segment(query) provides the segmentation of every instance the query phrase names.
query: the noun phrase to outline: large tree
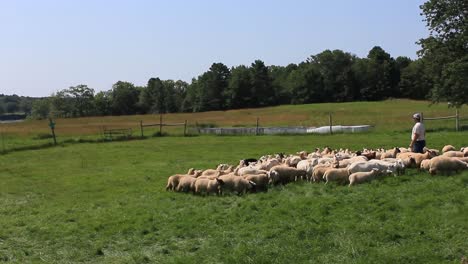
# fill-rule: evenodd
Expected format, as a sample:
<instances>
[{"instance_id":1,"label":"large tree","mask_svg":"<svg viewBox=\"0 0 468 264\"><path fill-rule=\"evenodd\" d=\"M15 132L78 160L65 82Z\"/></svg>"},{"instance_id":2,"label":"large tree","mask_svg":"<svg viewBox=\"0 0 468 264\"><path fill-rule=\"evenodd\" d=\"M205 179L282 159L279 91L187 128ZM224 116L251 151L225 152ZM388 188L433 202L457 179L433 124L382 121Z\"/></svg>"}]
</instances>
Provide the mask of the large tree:
<instances>
[{"instance_id":1,"label":"large tree","mask_svg":"<svg viewBox=\"0 0 468 264\"><path fill-rule=\"evenodd\" d=\"M137 106L139 96L139 92L132 83L119 81L113 85L111 93L111 100L112 114L117 115L128 115L135 114L138 110L138 104Z\"/></svg>"},{"instance_id":2,"label":"large tree","mask_svg":"<svg viewBox=\"0 0 468 264\"><path fill-rule=\"evenodd\" d=\"M430 0L420 6L430 32L430 36L419 41L422 48L418 53L427 60L427 65L434 83L434 86L431 92L431 98L435 103L444 100L450 101L452 105L459 106L468 103L468 83L467 79L468 67L468 1L464 0Z\"/></svg>"}]
</instances>

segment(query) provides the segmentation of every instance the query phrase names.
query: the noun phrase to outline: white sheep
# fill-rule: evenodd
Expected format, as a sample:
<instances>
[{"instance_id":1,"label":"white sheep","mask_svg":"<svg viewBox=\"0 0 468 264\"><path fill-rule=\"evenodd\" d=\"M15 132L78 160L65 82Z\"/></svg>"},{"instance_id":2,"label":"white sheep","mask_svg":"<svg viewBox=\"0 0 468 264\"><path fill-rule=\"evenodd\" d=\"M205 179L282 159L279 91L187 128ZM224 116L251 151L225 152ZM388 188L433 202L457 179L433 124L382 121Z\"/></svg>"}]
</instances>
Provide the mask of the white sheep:
<instances>
[{"instance_id":1,"label":"white sheep","mask_svg":"<svg viewBox=\"0 0 468 264\"><path fill-rule=\"evenodd\" d=\"M351 186L355 184L362 183L368 181L370 181L380 174L380 172L378 169L374 168L369 172L359 172L353 173L350 175L349 176L349 186Z\"/></svg>"},{"instance_id":2,"label":"white sheep","mask_svg":"<svg viewBox=\"0 0 468 264\"><path fill-rule=\"evenodd\" d=\"M430 167L429 172L432 174L436 174L439 172L445 173L449 173L455 171L455 172L468 169L468 164L456 158L451 157L447 157L443 155L431 159Z\"/></svg>"},{"instance_id":3,"label":"white sheep","mask_svg":"<svg viewBox=\"0 0 468 264\"><path fill-rule=\"evenodd\" d=\"M299 170L302 170L306 172L306 179L309 180L312 176L314 166L317 165L317 159L305 159L307 160L303 160L298 163L296 168Z\"/></svg>"}]
</instances>

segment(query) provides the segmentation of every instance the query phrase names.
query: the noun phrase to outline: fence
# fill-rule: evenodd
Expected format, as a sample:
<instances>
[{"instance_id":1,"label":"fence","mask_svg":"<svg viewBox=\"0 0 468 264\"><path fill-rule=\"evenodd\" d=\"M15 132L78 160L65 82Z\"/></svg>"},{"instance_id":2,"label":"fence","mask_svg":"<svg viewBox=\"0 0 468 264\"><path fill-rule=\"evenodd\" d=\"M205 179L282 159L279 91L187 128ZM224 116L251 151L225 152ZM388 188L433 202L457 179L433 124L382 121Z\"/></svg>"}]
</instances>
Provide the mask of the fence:
<instances>
[{"instance_id":1,"label":"fence","mask_svg":"<svg viewBox=\"0 0 468 264\"><path fill-rule=\"evenodd\" d=\"M144 127L152 127L159 126L159 135L162 135L163 132L162 129L164 126L184 126L184 130L183 135L186 136L187 126L187 120L184 121L184 123L166 123L168 124L163 123L163 119L161 114L160 116L160 122L155 124L148 124L144 125L142 120L141 122L140 120L140 125L141 137L144 137Z\"/></svg>"},{"instance_id":2,"label":"fence","mask_svg":"<svg viewBox=\"0 0 468 264\"><path fill-rule=\"evenodd\" d=\"M120 138L124 137L127 138L131 137L132 133L133 132L131 128L113 129L108 129L104 127L103 130L103 134L106 139L110 139L111 140L115 137Z\"/></svg>"},{"instance_id":3,"label":"fence","mask_svg":"<svg viewBox=\"0 0 468 264\"><path fill-rule=\"evenodd\" d=\"M455 109L455 115L451 116L439 117L424 117L423 113L421 113L421 118L422 122L427 121L445 120L450 119L454 119L455 121L455 129L456 131L460 131L460 121L468 121L468 118L461 118L459 114L459 110L457 109ZM462 127L464 127L463 124Z\"/></svg>"}]
</instances>

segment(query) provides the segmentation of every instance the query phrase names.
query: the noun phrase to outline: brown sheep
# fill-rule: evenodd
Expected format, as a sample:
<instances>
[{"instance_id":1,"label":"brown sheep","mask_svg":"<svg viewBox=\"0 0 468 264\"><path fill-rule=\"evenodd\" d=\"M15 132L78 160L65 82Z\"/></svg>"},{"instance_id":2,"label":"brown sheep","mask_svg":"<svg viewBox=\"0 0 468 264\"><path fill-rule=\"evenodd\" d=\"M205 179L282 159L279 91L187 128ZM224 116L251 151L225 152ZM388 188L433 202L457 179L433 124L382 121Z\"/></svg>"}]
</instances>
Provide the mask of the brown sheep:
<instances>
[{"instance_id":1,"label":"brown sheep","mask_svg":"<svg viewBox=\"0 0 468 264\"><path fill-rule=\"evenodd\" d=\"M221 192L221 187L224 183L223 181L217 178L212 180L210 179L202 179L198 178L195 183L194 186L194 193L201 194L205 194L205 192L208 196L211 192L212 193L219 195Z\"/></svg>"},{"instance_id":2,"label":"brown sheep","mask_svg":"<svg viewBox=\"0 0 468 264\"><path fill-rule=\"evenodd\" d=\"M247 180L242 177L233 175L234 174L226 174L228 175L223 175L218 178L224 182L221 189L221 193L225 191L236 192L240 195L250 190L256 185L254 182L250 181Z\"/></svg>"},{"instance_id":3,"label":"brown sheep","mask_svg":"<svg viewBox=\"0 0 468 264\"><path fill-rule=\"evenodd\" d=\"M194 189L194 185L197 179L198 178L190 177L182 177L179 179L179 183L177 187L176 186L176 191L181 192L186 192L193 191Z\"/></svg>"},{"instance_id":4,"label":"brown sheep","mask_svg":"<svg viewBox=\"0 0 468 264\"><path fill-rule=\"evenodd\" d=\"M292 167L283 166L279 165L274 167L268 172L268 176L270 180L270 183L277 184L279 183L286 184L290 182L296 181L299 179L304 179L306 176L306 171L297 169Z\"/></svg>"},{"instance_id":5,"label":"brown sheep","mask_svg":"<svg viewBox=\"0 0 468 264\"><path fill-rule=\"evenodd\" d=\"M326 182L326 184L330 181L337 181L343 183L347 182L349 179L349 173L347 168L331 168L327 170L326 170L323 176L323 178Z\"/></svg>"},{"instance_id":6,"label":"brown sheep","mask_svg":"<svg viewBox=\"0 0 468 264\"><path fill-rule=\"evenodd\" d=\"M267 175L265 174L251 174L250 175L246 175L242 176L247 180L255 183L256 184L254 188L252 189L255 191L267 191L268 187L268 184L269 180Z\"/></svg>"}]
</instances>

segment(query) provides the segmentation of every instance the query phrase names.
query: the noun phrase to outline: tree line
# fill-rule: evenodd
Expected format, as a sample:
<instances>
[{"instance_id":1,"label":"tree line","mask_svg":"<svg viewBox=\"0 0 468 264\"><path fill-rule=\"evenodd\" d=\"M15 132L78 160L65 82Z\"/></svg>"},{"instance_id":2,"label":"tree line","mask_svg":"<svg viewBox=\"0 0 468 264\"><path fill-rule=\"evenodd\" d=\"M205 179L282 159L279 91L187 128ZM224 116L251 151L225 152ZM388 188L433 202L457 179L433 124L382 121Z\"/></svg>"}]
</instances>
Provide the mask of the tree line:
<instances>
[{"instance_id":1,"label":"tree line","mask_svg":"<svg viewBox=\"0 0 468 264\"><path fill-rule=\"evenodd\" d=\"M298 104L379 100L394 98L427 99L431 86L430 79L424 74L425 64L424 59L412 60L406 57L393 58L380 47L373 47L366 58L359 58L347 52L339 50L326 50L310 57L301 63L284 66L266 66L263 61L257 60L248 66L242 65L230 68L222 63L213 63L209 69L189 83L183 81L163 80L156 78L149 79L146 86L140 87L128 82L118 81L113 85L111 90L95 93L93 89L85 85L80 85L59 91L50 97L37 102L32 106L32 116L43 119L51 113L61 116L68 117L103 115L124 115L158 113L195 112L272 106L282 104Z\"/></svg>"},{"instance_id":2,"label":"tree line","mask_svg":"<svg viewBox=\"0 0 468 264\"><path fill-rule=\"evenodd\" d=\"M468 2L455 0L430 0L420 6L431 35L427 38L419 40L421 47L416 60L401 56L394 58L379 46L373 47L363 59L343 50L326 50L310 57L298 64L292 63L286 66L267 66L262 60L257 60L249 65L242 65L229 68L221 62L213 63L208 70L188 83L184 81L162 80L158 78L150 78L145 86L136 86L129 82L117 81L110 90L95 93L94 89L82 84L59 91L49 97L34 101L30 107L30 115L35 118L45 118L49 116L76 117L102 115L124 115L158 113L193 112L272 106L282 104L300 104L329 102L374 101L390 98L428 99L434 102L447 101L458 107L468 102L468 24L466 17Z\"/></svg>"}]
</instances>

